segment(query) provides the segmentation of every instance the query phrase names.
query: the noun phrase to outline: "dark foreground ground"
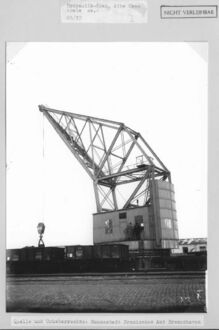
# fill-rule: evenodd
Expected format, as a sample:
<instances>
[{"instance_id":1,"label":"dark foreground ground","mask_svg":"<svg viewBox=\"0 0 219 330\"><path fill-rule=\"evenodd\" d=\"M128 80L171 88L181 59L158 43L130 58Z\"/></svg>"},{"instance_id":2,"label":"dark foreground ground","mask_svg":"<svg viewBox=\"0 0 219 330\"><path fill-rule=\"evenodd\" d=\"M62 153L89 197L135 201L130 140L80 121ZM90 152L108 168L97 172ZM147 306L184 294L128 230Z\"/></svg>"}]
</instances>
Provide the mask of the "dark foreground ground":
<instances>
[{"instance_id":1,"label":"dark foreground ground","mask_svg":"<svg viewBox=\"0 0 219 330\"><path fill-rule=\"evenodd\" d=\"M7 312L46 312L61 313L66 312L70 313L75 312L146 312L154 313L171 312L206 312L205 303L205 277L204 273L198 272L182 272L178 273L158 273L131 275L126 274L106 275L69 275L31 276L7 277Z\"/></svg>"}]
</instances>

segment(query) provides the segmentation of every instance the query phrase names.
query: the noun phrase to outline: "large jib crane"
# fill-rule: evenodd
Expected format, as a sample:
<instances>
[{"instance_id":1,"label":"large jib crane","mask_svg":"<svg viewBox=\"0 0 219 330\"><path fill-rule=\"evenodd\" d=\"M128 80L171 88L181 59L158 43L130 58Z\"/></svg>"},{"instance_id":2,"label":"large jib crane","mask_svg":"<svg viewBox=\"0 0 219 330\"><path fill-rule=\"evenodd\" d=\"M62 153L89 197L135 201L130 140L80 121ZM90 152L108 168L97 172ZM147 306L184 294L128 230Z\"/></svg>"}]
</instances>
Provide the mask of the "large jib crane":
<instances>
[{"instance_id":1,"label":"large jib crane","mask_svg":"<svg viewBox=\"0 0 219 330\"><path fill-rule=\"evenodd\" d=\"M70 150L86 171L93 181L96 200L97 212L116 210L119 208L126 209L136 205L134 202L138 201L138 205L143 206L139 202L142 195L145 194L144 199L144 204L150 203L150 195L146 196L147 190L142 188L143 184L153 178L157 178L170 181L170 173L168 170L148 144L140 134L119 122L82 115L48 108L40 104L39 109L44 115ZM135 182L138 182L129 196L120 207L116 192L118 186L131 184Z\"/></svg>"},{"instance_id":2,"label":"large jib crane","mask_svg":"<svg viewBox=\"0 0 219 330\"><path fill-rule=\"evenodd\" d=\"M48 120L52 126L88 174L93 181L96 203L97 213L102 214L112 212L116 213L121 210L130 210L149 206L155 225L156 246L161 246L162 231L160 211L158 209L158 200L157 193L161 186L158 187L157 181L166 183L167 190L171 185L171 177L170 172L155 153L142 136L141 134L128 127L124 123L58 110L49 108L43 105L39 105L39 109ZM172 220L176 220L172 213L169 217ZM105 237L109 241L109 235Z\"/></svg>"}]
</instances>

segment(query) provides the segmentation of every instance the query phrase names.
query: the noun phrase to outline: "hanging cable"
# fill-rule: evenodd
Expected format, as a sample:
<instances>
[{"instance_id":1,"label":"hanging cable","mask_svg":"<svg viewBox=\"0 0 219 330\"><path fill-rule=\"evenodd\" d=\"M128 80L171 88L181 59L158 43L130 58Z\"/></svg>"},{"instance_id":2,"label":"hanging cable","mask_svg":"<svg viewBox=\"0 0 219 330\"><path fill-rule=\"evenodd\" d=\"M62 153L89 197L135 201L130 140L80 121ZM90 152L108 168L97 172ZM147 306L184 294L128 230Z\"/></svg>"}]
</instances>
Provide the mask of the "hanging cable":
<instances>
[{"instance_id":1,"label":"hanging cable","mask_svg":"<svg viewBox=\"0 0 219 330\"><path fill-rule=\"evenodd\" d=\"M43 114L42 125L42 180L41 178L42 182L42 219L44 222L45 208L45 184L44 180L45 176L45 135L44 120L44 116Z\"/></svg>"}]
</instances>

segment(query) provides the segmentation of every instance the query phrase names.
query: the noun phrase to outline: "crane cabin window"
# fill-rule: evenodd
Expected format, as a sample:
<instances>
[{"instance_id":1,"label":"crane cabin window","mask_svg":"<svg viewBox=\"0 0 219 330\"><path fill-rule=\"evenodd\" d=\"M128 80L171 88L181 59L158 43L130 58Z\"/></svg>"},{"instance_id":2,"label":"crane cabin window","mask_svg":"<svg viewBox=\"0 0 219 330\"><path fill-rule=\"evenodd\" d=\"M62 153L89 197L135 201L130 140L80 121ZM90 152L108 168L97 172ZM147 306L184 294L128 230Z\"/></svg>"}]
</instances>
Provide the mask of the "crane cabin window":
<instances>
[{"instance_id":1,"label":"crane cabin window","mask_svg":"<svg viewBox=\"0 0 219 330\"><path fill-rule=\"evenodd\" d=\"M126 219L127 217L127 216L126 212L122 212L120 213L119 214L119 219Z\"/></svg>"},{"instance_id":2,"label":"crane cabin window","mask_svg":"<svg viewBox=\"0 0 219 330\"><path fill-rule=\"evenodd\" d=\"M172 223L171 219L164 219L165 227L169 229L173 228L172 227Z\"/></svg>"},{"instance_id":3,"label":"crane cabin window","mask_svg":"<svg viewBox=\"0 0 219 330\"><path fill-rule=\"evenodd\" d=\"M107 219L105 222L105 234L111 234L113 232L113 228L112 219Z\"/></svg>"}]
</instances>

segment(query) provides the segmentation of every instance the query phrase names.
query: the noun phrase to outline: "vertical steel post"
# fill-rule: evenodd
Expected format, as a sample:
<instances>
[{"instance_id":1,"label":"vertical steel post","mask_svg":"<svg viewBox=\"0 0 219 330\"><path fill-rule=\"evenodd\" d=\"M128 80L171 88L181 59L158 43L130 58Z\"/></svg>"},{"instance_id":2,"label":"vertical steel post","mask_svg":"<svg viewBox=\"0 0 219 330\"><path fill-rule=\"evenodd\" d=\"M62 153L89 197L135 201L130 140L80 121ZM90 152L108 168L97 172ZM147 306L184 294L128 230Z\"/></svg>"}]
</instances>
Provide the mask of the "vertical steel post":
<instances>
[{"instance_id":1,"label":"vertical steel post","mask_svg":"<svg viewBox=\"0 0 219 330\"><path fill-rule=\"evenodd\" d=\"M158 202L156 196L157 198L157 191L155 183L154 170L154 166L152 166L151 169L151 175L152 201L153 213L155 228L155 238L156 246L157 248L161 248L161 227L160 218L158 214Z\"/></svg>"}]
</instances>

